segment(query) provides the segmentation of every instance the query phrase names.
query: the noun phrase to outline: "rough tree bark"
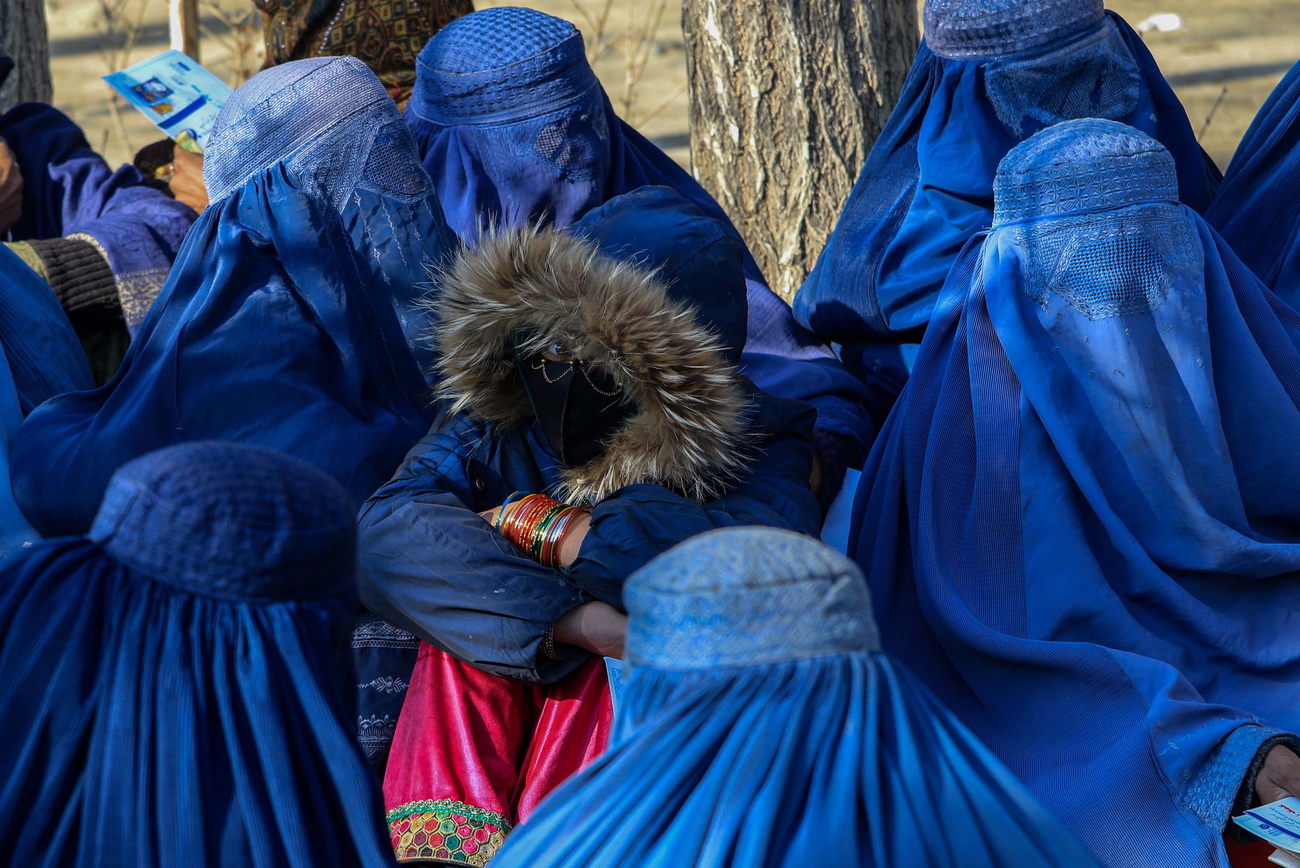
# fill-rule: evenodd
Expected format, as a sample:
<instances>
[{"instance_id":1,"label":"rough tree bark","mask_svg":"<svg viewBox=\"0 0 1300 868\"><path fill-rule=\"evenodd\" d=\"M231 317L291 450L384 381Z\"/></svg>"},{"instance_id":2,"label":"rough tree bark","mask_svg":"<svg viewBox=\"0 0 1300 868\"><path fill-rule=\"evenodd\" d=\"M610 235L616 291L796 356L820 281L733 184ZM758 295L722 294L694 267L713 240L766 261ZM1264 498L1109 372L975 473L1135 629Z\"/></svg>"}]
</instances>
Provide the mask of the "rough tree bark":
<instances>
[{"instance_id":1,"label":"rough tree bark","mask_svg":"<svg viewBox=\"0 0 1300 868\"><path fill-rule=\"evenodd\" d=\"M691 154L695 174L737 224L773 289L789 301L821 251L865 158L897 98L918 46L917 0L684 0L682 13L690 87Z\"/></svg>"},{"instance_id":2,"label":"rough tree bark","mask_svg":"<svg viewBox=\"0 0 1300 868\"><path fill-rule=\"evenodd\" d=\"M45 17L44 0L0 0L0 32L3 36L4 51L15 61L15 67L0 90L0 113L20 103L30 101L51 102L53 93L49 57L48 37Z\"/></svg>"}]
</instances>

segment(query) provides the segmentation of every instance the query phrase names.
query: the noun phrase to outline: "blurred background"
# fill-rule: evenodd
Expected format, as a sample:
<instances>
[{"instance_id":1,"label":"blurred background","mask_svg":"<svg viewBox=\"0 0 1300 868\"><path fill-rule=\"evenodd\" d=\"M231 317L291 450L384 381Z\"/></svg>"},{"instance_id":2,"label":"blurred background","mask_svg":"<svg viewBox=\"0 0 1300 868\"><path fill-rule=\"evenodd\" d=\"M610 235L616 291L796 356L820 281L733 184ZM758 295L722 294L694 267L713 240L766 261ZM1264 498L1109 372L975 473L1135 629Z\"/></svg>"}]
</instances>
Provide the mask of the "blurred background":
<instances>
[{"instance_id":1,"label":"blurred background","mask_svg":"<svg viewBox=\"0 0 1300 868\"><path fill-rule=\"evenodd\" d=\"M1139 30L1182 102L1204 146L1223 169L1261 102L1300 55L1300 0L1111 0L1106 4ZM689 169L686 70L679 0L476 0L475 6L525 5L568 19L582 29L593 64L619 113ZM167 0L46 0L55 104L81 125L91 143L113 164L128 161L139 147L161 138L156 129L108 88L100 78L169 48ZM256 72L263 62L262 18L249 0L200 0L200 62L234 86Z\"/></svg>"}]
</instances>

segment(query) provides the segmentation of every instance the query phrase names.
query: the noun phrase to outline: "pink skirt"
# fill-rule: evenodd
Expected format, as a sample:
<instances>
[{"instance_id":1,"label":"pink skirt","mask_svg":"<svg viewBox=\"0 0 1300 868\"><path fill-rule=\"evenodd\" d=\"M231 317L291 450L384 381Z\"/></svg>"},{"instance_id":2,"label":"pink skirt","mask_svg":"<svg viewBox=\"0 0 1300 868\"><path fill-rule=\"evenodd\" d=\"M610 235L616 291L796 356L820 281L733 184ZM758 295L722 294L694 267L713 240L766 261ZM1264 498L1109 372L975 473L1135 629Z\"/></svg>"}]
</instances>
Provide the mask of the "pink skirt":
<instances>
[{"instance_id":1,"label":"pink skirt","mask_svg":"<svg viewBox=\"0 0 1300 868\"><path fill-rule=\"evenodd\" d=\"M542 798L602 753L608 741L613 712L603 660L596 657L562 680L549 685L530 685L487 674L423 642L398 723L384 781L388 825L398 861L430 860L459 865L486 865L513 827L528 817Z\"/></svg>"}]
</instances>

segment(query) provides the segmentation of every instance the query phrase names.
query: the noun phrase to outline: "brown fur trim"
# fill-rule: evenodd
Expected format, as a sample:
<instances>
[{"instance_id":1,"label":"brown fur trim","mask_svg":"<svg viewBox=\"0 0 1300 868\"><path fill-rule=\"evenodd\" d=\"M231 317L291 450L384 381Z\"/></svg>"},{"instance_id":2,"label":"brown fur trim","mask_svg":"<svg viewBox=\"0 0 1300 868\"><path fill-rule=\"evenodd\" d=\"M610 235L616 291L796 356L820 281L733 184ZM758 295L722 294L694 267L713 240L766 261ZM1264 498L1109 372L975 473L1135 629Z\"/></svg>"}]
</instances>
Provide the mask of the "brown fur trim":
<instances>
[{"instance_id":1,"label":"brown fur trim","mask_svg":"<svg viewBox=\"0 0 1300 868\"><path fill-rule=\"evenodd\" d=\"M690 307L673 301L654 272L601 254L593 243L549 228L504 229L482 237L474 249L463 249L436 279L441 288L431 302L436 328L438 395L451 401L452 412L462 412L507 427L532 419L532 410L513 360L513 339L520 331L532 333L525 352L540 352L555 342L613 376L638 408L609 439L602 455L588 464L564 469L562 497L571 501L597 501L625 485L655 482L701 502L719 494L737 475L745 460L746 398L738 371L727 361L717 337L697 321Z\"/></svg>"}]
</instances>

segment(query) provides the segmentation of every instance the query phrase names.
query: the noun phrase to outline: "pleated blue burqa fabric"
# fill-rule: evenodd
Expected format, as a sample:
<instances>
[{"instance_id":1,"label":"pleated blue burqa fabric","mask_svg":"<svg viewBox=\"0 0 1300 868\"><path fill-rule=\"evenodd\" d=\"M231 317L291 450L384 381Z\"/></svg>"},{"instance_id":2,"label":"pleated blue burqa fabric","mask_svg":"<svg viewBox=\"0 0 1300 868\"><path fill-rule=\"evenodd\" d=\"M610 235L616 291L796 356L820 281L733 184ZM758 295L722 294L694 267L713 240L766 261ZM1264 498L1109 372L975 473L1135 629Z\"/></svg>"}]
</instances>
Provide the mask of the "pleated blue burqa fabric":
<instances>
[{"instance_id":1,"label":"pleated blue burqa fabric","mask_svg":"<svg viewBox=\"0 0 1300 868\"><path fill-rule=\"evenodd\" d=\"M346 652L355 606L355 512L339 484L305 463L257 447L203 442L172 447L135 460L116 473L88 537L42 541L0 567L0 793L0 863L28 868L91 865L143 868L315 868L322 865L381 866L394 864L383 826L379 788L350 732L356 686Z\"/></svg>"},{"instance_id":2,"label":"pleated blue burqa fabric","mask_svg":"<svg viewBox=\"0 0 1300 868\"><path fill-rule=\"evenodd\" d=\"M1176 161L1147 134L1113 121L1079 120L1052 126L1011 151L998 170L994 227L966 247L945 285L907 386L863 473L849 549L867 574L881 621L883 648L915 672L1106 865L1227 866L1221 836L1254 758L1300 729L1300 636L1292 623L1300 600L1300 454L1281 445L1300 437L1300 317L1268 291L1194 210L1180 202Z\"/></svg>"},{"instance_id":3,"label":"pleated blue burqa fabric","mask_svg":"<svg viewBox=\"0 0 1300 868\"><path fill-rule=\"evenodd\" d=\"M581 33L571 23L532 9L501 7L481 10L452 21L434 36L418 56L416 84L405 115L454 231L471 244L486 224L518 226L545 219L565 228L614 197L645 186L668 186L735 232L722 208L690 174L616 115L586 57ZM743 372L770 395L809 401L819 412L819 428L851 439L865 452L877 427L868 411L885 412L870 390L844 369L827 345L795 322L786 303L770 290L750 251L744 250L750 316Z\"/></svg>"},{"instance_id":4,"label":"pleated blue burqa fabric","mask_svg":"<svg viewBox=\"0 0 1300 868\"><path fill-rule=\"evenodd\" d=\"M1291 69L1263 104L1235 151L1216 196L1204 216L1239 256L1269 287L1293 307L1300 307L1300 63Z\"/></svg>"},{"instance_id":5,"label":"pleated blue burqa fabric","mask_svg":"<svg viewBox=\"0 0 1300 868\"><path fill-rule=\"evenodd\" d=\"M927 325L941 286L963 244L993 221L993 179L1001 157L1035 132L1063 119L1100 118L1124 121L1161 141L1175 158L1181 200L1200 212L1209 204L1219 173L1198 145L1186 114L1138 35L1119 16L1104 11L1102 0L928 0L924 9L925 36L894 111L868 157L826 247L795 300L795 317L805 326L843 344L847 364L871 340L917 341Z\"/></svg>"},{"instance_id":6,"label":"pleated blue burqa fabric","mask_svg":"<svg viewBox=\"0 0 1300 868\"><path fill-rule=\"evenodd\" d=\"M46 400L60 394L93 388L94 384L88 363L74 330L49 286L7 247L0 245L0 560L39 537L19 510L10 485L10 454L14 438L25 415Z\"/></svg>"},{"instance_id":7,"label":"pleated blue burqa fabric","mask_svg":"<svg viewBox=\"0 0 1300 868\"><path fill-rule=\"evenodd\" d=\"M204 166L211 203L189 235L170 277L114 378L100 390L60 397L29 417L15 442L15 494L28 519L45 534L85 533L112 472L138 455L182 441L213 439L259 444L302 458L342 482L357 507L389 476L429 425L425 380L413 348L426 326L414 302L428 289L428 270L454 243L398 110L371 71L353 58L323 58L285 64L262 72L236 91L219 115Z\"/></svg>"},{"instance_id":8,"label":"pleated blue burqa fabric","mask_svg":"<svg viewBox=\"0 0 1300 868\"><path fill-rule=\"evenodd\" d=\"M710 531L677 546L632 574L624 592L629 614L625 664L630 667L610 751L543 802L534 815L508 839L493 868L634 868L666 865L708 868L791 868L812 864L885 868L943 866L1093 866L1098 864L913 676L881 654L866 583L853 562L819 542L791 531L753 527Z\"/></svg>"}]
</instances>

